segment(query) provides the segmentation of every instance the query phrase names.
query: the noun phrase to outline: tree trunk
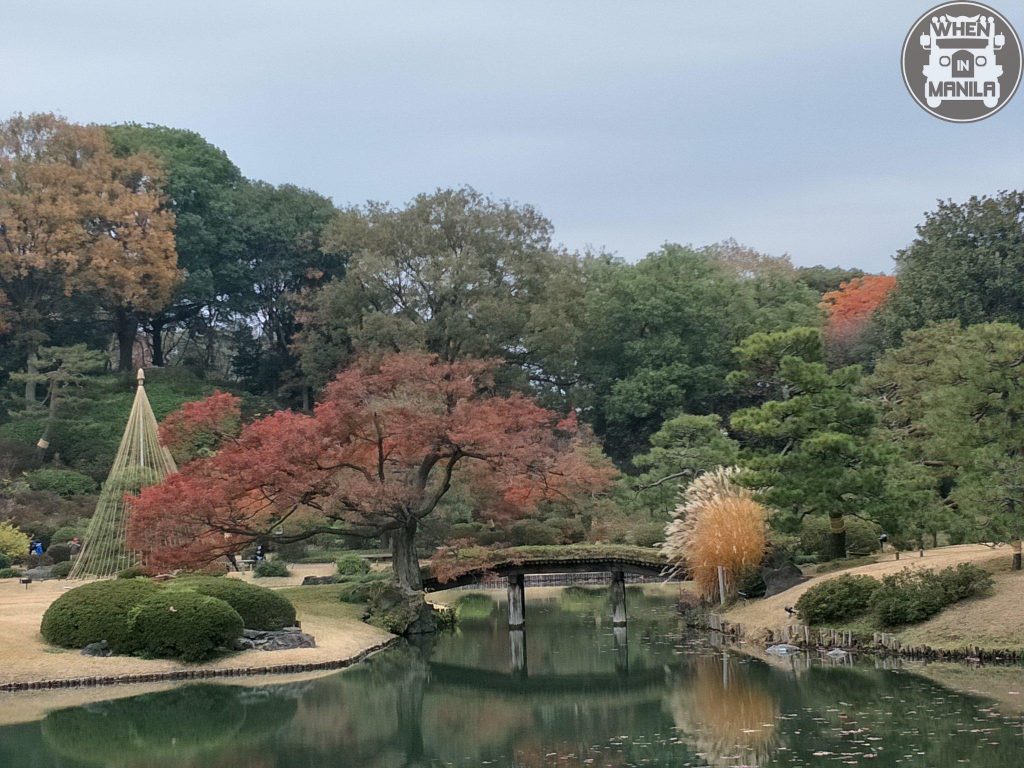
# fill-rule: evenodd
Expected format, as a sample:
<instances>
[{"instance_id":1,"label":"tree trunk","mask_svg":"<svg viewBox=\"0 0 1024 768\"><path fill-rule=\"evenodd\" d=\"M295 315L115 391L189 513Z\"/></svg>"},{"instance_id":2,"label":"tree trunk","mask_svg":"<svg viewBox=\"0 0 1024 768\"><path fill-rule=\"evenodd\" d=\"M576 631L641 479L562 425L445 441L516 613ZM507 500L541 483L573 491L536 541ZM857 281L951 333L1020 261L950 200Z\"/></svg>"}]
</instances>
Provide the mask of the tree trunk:
<instances>
[{"instance_id":1,"label":"tree trunk","mask_svg":"<svg viewBox=\"0 0 1024 768\"><path fill-rule=\"evenodd\" d=\"M26 408L31 408L36 402L36 388L37 383L32 376L38 373L38 364L37 347L33 345L29 347L27 356L26 371L29 377L25 384L25 393Z\"/></svg>"},{"instance_id":2,"label":"tree trunk","mask_svg":"<svg viewBox=\"0 0 1024 768\"><path fill-rule=\"evenodd\" d=\"M1022 543L1020 539L1016 539L1013 543L1013 548L1014 552L1013 554L1012 569L1018 571L1022 570Z\"/></svg>"},{"instance_id":3,"label":"tree trunk","mask_svg":"<svg viewBox=\"0 0 1024 768\"><path fill-rule=\"evenodd\" d=\"M60 384L55 380L51 382L49 396L50 400L49 409L43 433L36 445L36 454L37 458L41 463L45 458L46 453L49 447L54 425L58 414L60 395Z\"/></svg>"},{"instance_id":4,"label":"tree trunk","mask_svg":"<svg viewBox=\"0 0 1024 768\"><path fill-rule=\"evenodd\" d=\"M122 372L131 371L133 366L133 356L138 327L138 320L133 314L123 308L117 310L115 316L115 330L118 342L118 370Z\"/></svg>"},{"instance_id":5,"label":"tree trunk","mask_svg":"<svg viewBox=\"0 0 1024 768\"><path fill-rule=\"evenodd\" d=\"M165 366L162 333L164 323L154 318L150 324L151 354L152 357L151 364L156 367L161 367Z\"/></svg>"},{"instance_id":6,"label":"tree trunk","mask_svg":"<svg viewBox=\"0 0 1024 768\"><path fill-rule=\"evenodd\" d=\"M831 557L834 559L843 559L847 556L845 518L841 515L837 517L829 516L830 530L830 541Z\"/></svg>"},{"instance_id":7,"label":"tree trunk","mask_svg":"<svg viewBox=\"0 0 1024 768\"><path fill-rule=\"evenodd\" d=\"M409 593L422 591L423 587L418 558L415 549L415 543L417 527L416 520L408 521L403 527L392 531L392 546L393 567L399 586Z\"/></svg>"}]
</instances>

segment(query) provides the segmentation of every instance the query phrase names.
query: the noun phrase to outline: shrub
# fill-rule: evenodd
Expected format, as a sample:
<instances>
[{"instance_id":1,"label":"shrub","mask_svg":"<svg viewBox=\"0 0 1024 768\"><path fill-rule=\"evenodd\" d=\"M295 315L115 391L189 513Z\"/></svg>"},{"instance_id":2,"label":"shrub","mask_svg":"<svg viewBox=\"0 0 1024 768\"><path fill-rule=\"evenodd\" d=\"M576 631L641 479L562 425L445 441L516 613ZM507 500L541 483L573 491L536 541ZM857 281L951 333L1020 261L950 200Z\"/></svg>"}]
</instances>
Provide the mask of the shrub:
<instances>
[{"instance_id":1,"label":"shrub","mask_svg":"<svg viewBox=\"0 0 1024 768\"><path fill-rule=\"evenodd\" d=\"M256 577L286 577L292 575L286 564L280 560L264 560L257 564L254 568L253 572Z\"/></svg>"},{"instance_id":2,"label":"shrub","mask_svg":"<svg viewBox=\"0 0 1024 768\"><path fill-rule=\"evenodd\" d=\"M25 559L28 555L30 541L30 537L9 523L0 523L0 552L11 560L17 562Z\"/></svg>"},{"instance_id":3,"label":"shrub","mask_svg":"<svg viewBox=\"0 0 1024 768\"><path fill-rule=\"evenodd\" d=\"M346 554L336 561L337 573L342 576L357 576L365 574L370 571L370 564L363 558L353 554Z\"/></svg>"},{"instance_id":4,"label":"shrub","mask_svg":"<svg viewBox=\"0 0 1024 768\"><path fill-rule=\"evenodd\" d=\"M60 564L70 560L71 555L69 546L66 544L53 544L46 550L46 556L55 564Z\"/></svg>"},{"instance_id":5,"label":"shrub","mask_svg":"<svg viewBox=\"0 0 1024 768\"><path fill-rule=\"evenodd\" d=\"M6 554L0 553L0 569L10 568L12 562L10 558Z\"/></svg>"},{"instance_id":6,"label":"shrub","mask_svg":"<svg viewBox=\"0 0 1024 768\"><path fill-rule=\"evenodd\" d=\"M358 577L346 577L339 591L339 597L342 602L349 603L367 603L375 589L374 585L382 581L389 581L392 577L389 572L380 571L378 572L371 572Z\"/></svg>"},{"instance_id":7,"label":"shrub","mask_svg":"<svg viewBox=\"0 0 1024 768\"><path fill-rule=\"evenodd\" d=\"M988 571L972 563L962 563L954 567L947 567L938 573L943 583L950 604L971 597L988 592L993 587L993 577Z\"/></svg>"},{"instance_id":8,"label":"shrub","mask_svg":"<svg viewBox=\"0 0 1024 768\"><path fill-rule=\"evenodd\" d=\"M202 576L187 576L176 579L169 584L169 588L177 590L187 590L222 600L227 603L241 616L245 628L257 630L276 630L295 625L296 615L294 607L286 598L271 590L233 578Z\"/></svg>"},{"instance_id":9,"label":"shrub","mask_svg":"<svg viewBox=\"0 0 1024 768\"><path fill-rule=\"evenodd\" d=\"M817 556L819 563L832 559L829 520L823 516L805 518L801 524L800 539L800 549L803 554ZM879 550L880 546L878 539L882 529L875 524L856 518L849 517L845 518L847 552L861 554L871 553Z\"/></svg>"},{"instance_id":10,"label":"shrub","mask_svg":"<svg viewBox=\"0 0 1024 768\"><path fill-rule=\"evenodd\" d=\"M143 601L161 590L155 583L140 579L123 581L100 581L86 584L66 592L53 602L44 614L41 627L42 636L51 644L69 648L81 648L91 643L106 641L113 652L131 652L131 614Z\"/></svg>"},{"instance_id":11,"label":"shrub","mask_svg":"<svg viewBox=\"0 0 1024 768\"><path fill-rule=\"evenodd\" d=\"M887 626L895 626L923 621L938 613L945 607L958 601L987 591L992 585L992 577L982 569L969 564L961 564L955 568L949 567L941 571L904 569L898 573L883 577L881 586L872 597L871 608L880 624Z\"/></svg>"},{"instance_id":12,"label":"shrub","mask_svg":"<svg viewBox=\"0 0 1024 768\"><path fill-rule=\"evenodd\" d=\"M18 569L10 567L2 567L0 570L0 579L15 578L20 576L22 572Z\"/></svg>"},{"instance_id":13,"label":"shrub","mask_svg":"<svg viewBox=\"0 0 1024 768\"><path fill-rule=\"evenodd\" d=\"M70 560L65 560L55 564L50 571L50 577L58 579L66 579L70 573L73 565Z\"/></svg>"},{"instance_id":14,"label":"shrub","mask_svg":"<svg viewBox=\"0 0 1024 768\"><path fill-rule=\"evenodd\" d=\"M51 544L65 544L77 537L80 539L84 538L88 525L88 520L81 520L75 524L62 526L56 529L50 538Z\"/></svg>"},{"instance_id":15,"label":"shrub","mask_svg":"<svg viewBox=\"0 0 1024 768\"><path fill-rule=\"evenodd\" d=\"M147 574L142 566L137 565L135 566L131 566L118 572L116 576L117 579L131 579L145 577Z\"/></svg>"},{"instance_id":16,"label":"shrub","mask_svg":"<svg viewBox=\"0 0 1024 768\"><path fill-rule=\"evenodd\" d=\"M549 545L561 544L561 537L560 532L551 526L538 520L525 519L515 522L508 528L508 541L514 546Z\"/></svg>"},{"instance_id":17,"label":"shrub","mask_svg":"<svg viewBox=\"0 0 1024 768\"><path fill-rule=\"evenodd\" d=\"M150 656L176 658L188 662L197 662L208 658L221 648L228 648L242 635L243 623L241 616L225 601L189 590L168 588L147 598L132 611L131 630L131 642L134 649ZM132 584L137 580L113 583Z\"/></svg>"},{"instance_id":18,"label":"shrub","mask_svg":"<svg viewBox=\"0 0 1024 768\"><path fill-rule=\"evenodd\" d=\"M872 596L881 586L877 580L869 576L855 575L848 574L823 581L807 590L798 600L795 606L802 621L808 624L819 624L844 621L862 614L868 609Z\"/></svg>"},{"instance_id":19,"label":"shrub","mask_svg":"<svg viewBox=\"0 0 1024 768\"><path fill-rule=\"evenodd\" d=\"M90 476L73 470L46 468L26 472L25 477L30 489L37 491L47 491L63 497L90 494L96 491L97 487L96 481Z\"/></svg>"}]
</instances>

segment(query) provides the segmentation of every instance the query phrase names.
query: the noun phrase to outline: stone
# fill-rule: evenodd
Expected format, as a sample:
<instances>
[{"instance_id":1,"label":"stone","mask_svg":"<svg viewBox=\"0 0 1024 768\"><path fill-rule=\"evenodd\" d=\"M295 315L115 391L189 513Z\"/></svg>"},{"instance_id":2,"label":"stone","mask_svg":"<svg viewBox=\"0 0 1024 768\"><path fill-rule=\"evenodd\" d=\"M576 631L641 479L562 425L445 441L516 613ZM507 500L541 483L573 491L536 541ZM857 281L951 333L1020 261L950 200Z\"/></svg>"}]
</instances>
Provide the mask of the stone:
<instances>
[{"instance_id":1,"label":"stone","mask_svg":"<svg viewBox=\"0 0 1024 768\"><path fill-rule=\"evenodd\" d=\"M106 640L86 645L81 651L81 655L96 657L107 657L113 655Z\"/></svg>"},{"instance_id":2,"label":"stone","mask_svg":"<svg viewBox=\"0 0 1024 768\"><path fill-rule=\"evenodd\" d=\"M303 632L297 627L290 627L281 630L265 631L245 629L241 638L236 639L234 646L236 650L256 650L267 651L288 650L298 648L311 648L316 647L315 639L312 635Z\"/></svg>"},{"instance_id":3,"label":"stone","mask_svg":"<svg viewBox=\"0 0 1024 768\"><path fill-rule=\"evenodd\" d=\"M766 587L764 597L770 597L780 593L802 582L808 580L796 565L791 562L786 562L775 568L764 568L761 573Z\"/></svg>"},{"instance_id":4,"label":"stone","mask_svg":"<svg viewBox=\"0 0 1024 768\"><path fill-rule=\"evenodd\" d=\"M320 585L335 584L340 582L337 576L306 576L303 580L301 585L304 586Z\"/></svg>"},{"instance_id":5,"label":"stone","mask_svg":"<svg viewBox=\"0 0 1024 768\"><path fill-rule=\"evenodd\" d=\"M801 651L799 647L788 644L779 644L770 646L766 650L767 653L778 656L788 656Z\"/></svg>"}]
</instances>

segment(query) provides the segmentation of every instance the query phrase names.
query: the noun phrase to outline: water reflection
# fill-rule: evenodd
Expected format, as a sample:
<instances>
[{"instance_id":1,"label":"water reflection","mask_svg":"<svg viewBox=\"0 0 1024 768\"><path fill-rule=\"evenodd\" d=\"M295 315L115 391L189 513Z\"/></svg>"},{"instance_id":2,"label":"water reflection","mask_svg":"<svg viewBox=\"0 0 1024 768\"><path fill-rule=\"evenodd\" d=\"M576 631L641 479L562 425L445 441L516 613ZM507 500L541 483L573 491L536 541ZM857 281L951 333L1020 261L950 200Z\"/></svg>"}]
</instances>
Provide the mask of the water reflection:
<instances>
[{"instance_id":1,"label":"water reflection","mask_svg":"<svg viewBox=\"0 0 1024 768\"><path fill-rule=\"evenodd\" d=\"M24 768L163 768L317 768L329 766L616 766L798 766L847 765L951 768L955 766L1018 767L1024 741L1020 722L999 713L986 701L952 692L913 674L867 667L808 662L805 657L765 662L713 647L684 633L670 601L631 590L629 628L613 627L606 590L566 590L553 600L531 595L529 623L525 632L509 634L504 607L486 596L470 595L458 604L461 626L453 633L400 646L350 670L305 682L256 688L202 685L52 712L39 722L0 729L0 766Z\"/></svg>"}]
</instances>

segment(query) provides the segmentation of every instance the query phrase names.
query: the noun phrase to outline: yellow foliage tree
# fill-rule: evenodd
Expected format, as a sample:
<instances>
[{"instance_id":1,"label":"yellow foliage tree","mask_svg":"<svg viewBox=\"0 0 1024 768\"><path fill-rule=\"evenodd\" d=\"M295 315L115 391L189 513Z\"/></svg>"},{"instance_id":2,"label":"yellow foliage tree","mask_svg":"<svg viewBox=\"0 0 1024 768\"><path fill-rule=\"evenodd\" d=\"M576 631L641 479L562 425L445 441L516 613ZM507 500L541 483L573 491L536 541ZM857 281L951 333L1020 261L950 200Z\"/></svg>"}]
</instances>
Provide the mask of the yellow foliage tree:
<instances>
[{"instance_id":1,"label":"yellow foliage tree","mask_svg":"<svg viewBox=\"0 0 1024 768\"><path fill-rule=\"evenodd\" d=\"M156 160L146 155L117 156L102 127L74 124L52 114L17 115L0 123L0 330L7 329L27 354L28 372L33 373L35 350L47 340L45 330L57 305L67 297L82 293L93 297L111 314L121 347L121 368L129 368L137 326L136 311L160 309L169 299L179 276L173 233L174 215L163 207L161 191L162 171Z\"/></svg>"},{"instance_id":2,"label":"yellow foliage tree","mask_svg":"<svg viewBox=\"0 0 1024 768\"><path fill-rule=\"evenodd\" d=\"M11 524L6 522L0 524L0 554L5 555L9 559L13 561L19 561L28 555L30 541L30 537Z\"/></svg>"},{"instance_id":3,"label":"yellow foliage tree","mask_svg":"<svg viewBox=\"0 0 1024 768\"><path fill-rule=\"evenodd\" d=\"M675 566L689 571L704 598L711 599L719 594L718 566L726 568L727 596L735 593L737 582L743 574L758 567L763 560L767 543L767 509L752 498L750 492L735 483L735 469L720 467L698 477L687 487L666 531L665 553Z\"/></svg>"}]
</instances>

